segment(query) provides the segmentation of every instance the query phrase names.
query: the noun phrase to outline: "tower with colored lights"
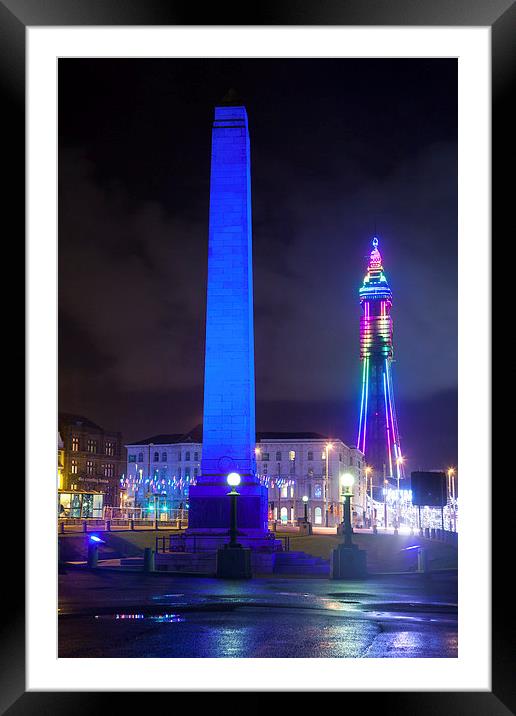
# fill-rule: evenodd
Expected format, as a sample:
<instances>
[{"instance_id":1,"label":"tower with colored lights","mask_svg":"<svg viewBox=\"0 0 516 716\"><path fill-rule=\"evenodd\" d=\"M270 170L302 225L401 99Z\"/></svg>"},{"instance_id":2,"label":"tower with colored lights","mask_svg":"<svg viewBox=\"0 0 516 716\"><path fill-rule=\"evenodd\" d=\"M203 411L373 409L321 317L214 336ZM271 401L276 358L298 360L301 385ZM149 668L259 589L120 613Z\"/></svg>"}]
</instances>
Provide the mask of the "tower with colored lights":
<instances>
[{"instance_id":1,"label":"tower with colored lights","mask_svg":"<svg viewBox=\"0 0 516 716\"><path fill-rule=\"evenodd\" d=\"M365 454L367 465L373 469L373 482L377 487L383 484L383 479L399 480L405 476L395 407L392 371L393 353L393 324L391 315L392 301L392 293L383 270L382 259L378 246L378 239L375 235L372 240L372 247L365 277L359 292L362 311L360 322L361 399L357 447Z\"/></svg>"}]
</instances>

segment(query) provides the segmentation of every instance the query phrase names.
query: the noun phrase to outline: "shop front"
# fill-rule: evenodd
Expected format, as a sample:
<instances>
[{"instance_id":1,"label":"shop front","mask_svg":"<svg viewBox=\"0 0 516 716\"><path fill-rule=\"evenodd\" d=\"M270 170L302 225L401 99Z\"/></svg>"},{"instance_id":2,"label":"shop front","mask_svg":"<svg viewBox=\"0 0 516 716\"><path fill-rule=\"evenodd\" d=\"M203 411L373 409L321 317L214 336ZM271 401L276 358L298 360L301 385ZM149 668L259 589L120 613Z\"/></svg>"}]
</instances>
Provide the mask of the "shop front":
<instances>
[{"instance_id":1,"label":"shop front","mask_svg":"<svg viewBox=\"0 0 516 716\"><path fill-rule=\"evenodd\" d=\"M58 490L58 518L84 518L103 519L104 493L93 491L74 491Z\"/></svg>"}]
</instances>

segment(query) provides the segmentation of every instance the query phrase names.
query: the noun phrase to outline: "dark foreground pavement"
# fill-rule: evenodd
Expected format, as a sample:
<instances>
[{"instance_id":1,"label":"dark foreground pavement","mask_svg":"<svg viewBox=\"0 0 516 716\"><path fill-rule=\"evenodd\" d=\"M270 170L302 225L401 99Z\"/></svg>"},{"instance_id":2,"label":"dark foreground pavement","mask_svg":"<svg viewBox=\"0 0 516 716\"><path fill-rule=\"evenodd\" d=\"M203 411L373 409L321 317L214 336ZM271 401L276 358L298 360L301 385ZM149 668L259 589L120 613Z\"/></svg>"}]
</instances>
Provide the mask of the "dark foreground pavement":
<instances>
[{"instance_id":1,"label":"dark foreground pavement","mask_svg":"<svg viewBox=\"0 0 516 716\"><path fill-rule=\"evenodd\" d=\"M224 581L208 578L169 576L104 571L94 572L70 570L59 578L59 657L358 657L457 657L457 574L433 575L428 579L420 575L388 576L361 581L344 582L324 580L265 578L246 581Z\"/></svg>"}]
</instances>

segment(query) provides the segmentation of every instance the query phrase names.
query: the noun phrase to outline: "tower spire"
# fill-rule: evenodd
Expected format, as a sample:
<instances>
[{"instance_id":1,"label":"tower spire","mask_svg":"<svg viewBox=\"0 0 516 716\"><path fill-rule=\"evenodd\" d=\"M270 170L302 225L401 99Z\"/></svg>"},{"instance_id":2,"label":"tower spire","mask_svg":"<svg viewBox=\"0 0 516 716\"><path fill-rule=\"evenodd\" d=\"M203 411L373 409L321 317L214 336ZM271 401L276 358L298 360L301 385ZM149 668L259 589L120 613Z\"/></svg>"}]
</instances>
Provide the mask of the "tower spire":
<instances>
[{"instance_id":1,"label":"tower spire","mask_svg":"<svg viewBox=\"0 0 516 716\"><path fill-rule=\"evenodd\" d=\"M376 232L371 241L372 248L370 252L366 274L359 292L362 314L360 321L360 358L362 365L362 392L357 447L365 454L367 464L372 468L377 480L385 468L387 477L403 477L403 465L394 400L392 373L393 347L393 326L391 314L392 302L392 293L383 268L378 238Z\"/></svg>"}]
</instances>

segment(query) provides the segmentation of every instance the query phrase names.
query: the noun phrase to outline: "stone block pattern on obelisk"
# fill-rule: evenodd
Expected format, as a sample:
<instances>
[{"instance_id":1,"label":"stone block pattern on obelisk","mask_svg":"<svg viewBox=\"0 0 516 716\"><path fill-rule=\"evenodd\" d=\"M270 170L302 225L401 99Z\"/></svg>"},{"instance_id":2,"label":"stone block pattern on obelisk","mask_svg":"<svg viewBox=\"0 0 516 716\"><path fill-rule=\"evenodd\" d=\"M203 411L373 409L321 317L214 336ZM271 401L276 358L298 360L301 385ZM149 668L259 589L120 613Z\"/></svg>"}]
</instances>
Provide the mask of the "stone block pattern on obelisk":
<instances>
[{"instance_id":1,"label":"stone block pattern on obelisk","mask_svg":"<svg viewBox=\"0 0 516 716\"><path fill-rule=\"evenodd\" d=\"M236 471L242 476L239 503L239 526L257 529L266 529L266 490L260 486L256 476L255 449L255 399L254 354L252 251L250 156L250 145L246 110L243 106L215 107L212 142L206 331L203 434L201 474L196 487L190 488L189 527L215 528L229 525L229 504L226 479L229 472Z\"/></svg>"}]
</instances>

